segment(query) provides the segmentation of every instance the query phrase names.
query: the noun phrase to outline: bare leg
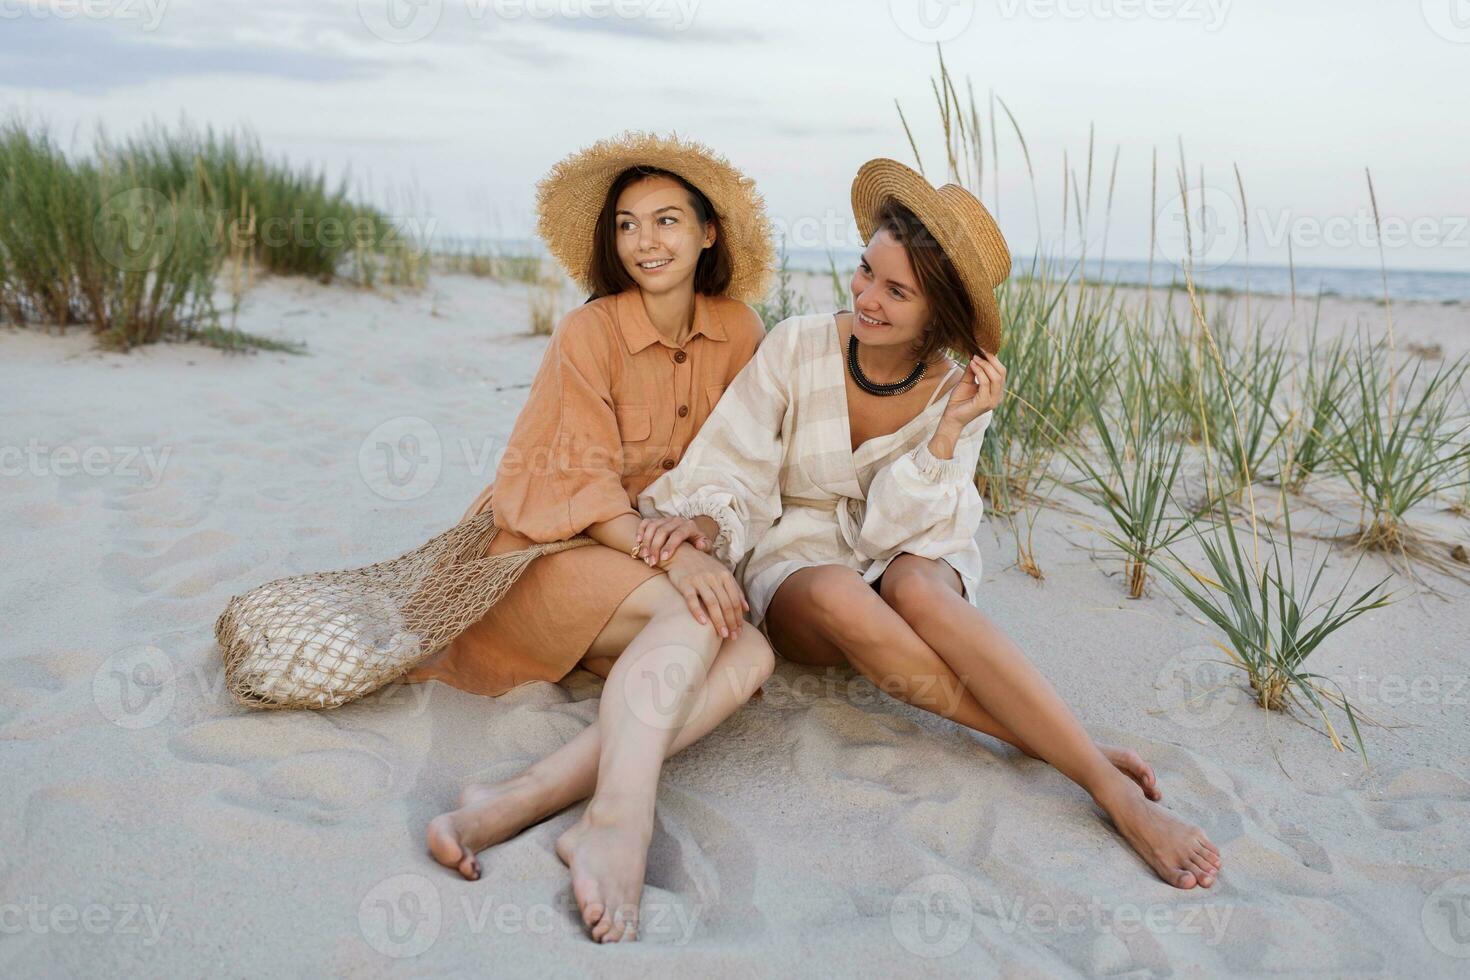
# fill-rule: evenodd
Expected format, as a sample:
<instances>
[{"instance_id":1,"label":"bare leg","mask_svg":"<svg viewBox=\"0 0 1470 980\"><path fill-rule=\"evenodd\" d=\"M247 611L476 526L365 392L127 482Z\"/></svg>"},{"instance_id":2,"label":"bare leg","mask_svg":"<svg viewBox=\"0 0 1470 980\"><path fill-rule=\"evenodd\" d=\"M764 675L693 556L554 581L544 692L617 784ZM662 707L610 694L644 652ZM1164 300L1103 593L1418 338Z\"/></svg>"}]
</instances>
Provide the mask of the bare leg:
<instances>
[{"instance_id":1,"label":"bare leg","mask_svg":"<svg viewBox=\"0 0 1470 980\"><path fill-rule=\"evenodd\" d=\"M625 600L588 652L594 658L608 656L621 645L627 645L610 672L599 707L595 786L606 788L596 792L579 822L558 841L557 850L572 872L573 893L594 940L613 941L636 936L637 911L642 888L659 772L680 729L686 727L722 641L711 627L694 621L683 600L665 577L646 581ZM462 871L478 872L470 853L453 860L456 841L443 842L442 822L430 832L431 850L438 838L437 858Z\"/></svg>"},{"instance_id":2,"label":"bare leg","mask_svg":"<svg viewBox=\"0 0 1470 980\"><path fill-rule=\"evenodd\" d=\"M571 871L573 894L594 940L615 942L636 936L638 912L653 826L658 777L677 731L684 726L722 641L714 629L693 619L682 598L662 575L634 591L636 596L648 589L652 604L646 624L614 664L599 702L598 725L601 734L595 791L577 823L557 840L556 851Z\"/></svg>"},{"instance_id":3,"label":"bare leg","mask_svg":"<svg viewBox=\"0 0 1470 980\"><path fill-rule=\"evenodd\" d=\"M461 793L459 808L434 819L428 829L429 848L439 862L475 881L481 874L476 852L507 840L532 825L588 797L595 790L601 747L600 723L596 719L577 736L515 776L494 784L478 783L467 785ZM746 701L769 676L774 666L774 657L763 635L751 627L722 644L687 723L678 730L668 752L671 756L709 733ZM588 656L582 664L608 679L615 658ZM606 684L602 696L610 695Z\"/></svg>"},{"instance_id":4,"label":"bare leg","mask_svg":"<svg viewBox=\"0 0 1470 980\"><path fill-rule=\"evenodd\" d=\"M1212 884L1220 865L1219 854L1201 830L1183 823L1143 797L1136 785L1108 761L1047 682L1008 638L958 593L947 565L904 555L884 573L884 598L879 598L854 572L834 566L795 573L783 585L769 609L778 648L785 650L782 637L815 633L844 653L853 665L886 693L983 731L981 725L997 721L1088 792L1129 842L1166 882L1181 888ZM786 603L781 600L790 582L809 573ZM936 655L946 667L940 671L927 654Z\"/></svg>"},{"instance_id":5,"label":"bare leg","mask_svg":"<svg viewBox=\"0 0 1470 980\"><path fill-rule=\"evenodd\" d=\"M903 667L888 671L883 678L885 693L1006 742L1032 758L1042 758L1035 750L987 710L949 665L895 612L877 599L877 594L853 572L837 565L799 570L785 581L770 607L768 625L782 655L795 662L825 666L849 664L849 657L826 633L823 616L813 613L823 607L823 596L843 596L845 587L852 587L859 605L870 610L878 620L869 636L874 644L884 644ZM1155 772L1134 750L1097 743L1097 748L1112 765L1133 780L1150 800L1162 799ZM934 563L952 579L952 588L958 593L961 587L958 576L948 564ZM884 575L884 584L887 589L894 576ZM858 585L868 591L856 596ZM903 567L896 561L889 568ZM832 608L834 618L841 610Z\"/></svg>"}]
</instances>

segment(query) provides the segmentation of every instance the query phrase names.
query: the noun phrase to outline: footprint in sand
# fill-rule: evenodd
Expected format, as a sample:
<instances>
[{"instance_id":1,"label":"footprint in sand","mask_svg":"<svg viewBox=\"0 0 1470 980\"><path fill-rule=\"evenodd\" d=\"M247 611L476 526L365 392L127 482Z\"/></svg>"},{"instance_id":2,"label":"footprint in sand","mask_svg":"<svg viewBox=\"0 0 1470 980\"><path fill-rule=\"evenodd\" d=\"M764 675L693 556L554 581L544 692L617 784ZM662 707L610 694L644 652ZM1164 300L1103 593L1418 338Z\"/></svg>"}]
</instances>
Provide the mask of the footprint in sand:
<instances>
[{"instance_id":1,"label":"footprint in sand","mask_svg":"<svg viewBox=\"0 0 1470 980\"><path fill-rule=\"evenodd\" d=\"M187 581L190 564L204 561L232 547L239 540L235 535L219 530L203 530L188 534L176 540L159 554L132 554L124 552L113 552L103 556L101 570L113 591L121 593L151 594L165 588L164 580L172 579L175 587L179 586L179 579L168 573L177 571L181 566L186 570L183 578Z\"/></svg>"},{"instance_id":2,"label":"footprint in sand","mask_svg":"<svg viewBox=\"0 0 1470 980\"><path fill-rule=\"evenodd\" d=\"M6 692L0 700L0 736L11 738L18 737L8 729L10 723L35 707L42 705L66 686L66 678L60 671L52 654L9 658L0 662L0 688Z\"/></svg>"},{"instance_id":3,"label":"footprint in sand","mask_svg":"<svg viewBox=\"0 0 1470 980\"><path fill-rule=\"evenodd\" d=\"M1314 839L1308 829L1300 825L1292 823L1279 823L1276 828L1276 837L1296 854L1304 866L1314 871L1330 874L1333 870L1333 864L1327 850Z\"/></svg>"},{"instance_id":4,"label":"footprint in sand","mask_svg":"<svg viewBox=\"0 0 1470 980\"><path fill-rule=\"evenodd\" d=\"M854 805L889 806L913 795L898 786L907 781L897 778L909 764L887 719L872 715L851 704L819 703L800 715L790 730L794 739L792 759L799 776L827 787L826 796Z\"/></svg>"},{"instance_id":5,"label":"footprint in sand","mask_svg":"<svg viewBox=\"0 0 1470 980\"><path fill-rule=\"evenodd\" d=\"M234 787L220 792L221 798L238 805L317 824L337 824L393 793L396 775L394 746L368 732L349 730L307 712L272 713L209 720L190 726L169 740L169 748L181 761L229 766L243 777Z\"/></svg>"},{"instance_id":6,"label":"footprint in sand","mask_svg":"<svg viewBox=\"0 0 1470 980\"><path fill-rule=\"evenodd\" d=\"M1455 807L1470 800L1470 782L1450 772L1430 767L1414 767L1394 775L1374 797L1364 802L1364 811L1372 822L1381 829L1398 832L1413 832L1437 825L1444 821L1443 807Z\"/></svg>"},{"instance_id":7,"label":"footprint in sand","mask_svg":"<svg viewBox=\"0 0 1470 980\"><path fill-rule=\"evenodd\" d=\"M744 829L697 795L670 788L661 788L647 867L647 886L642 905L640 939L682 945L697 934L701 939L747 937L764 927L764 918L754 904L759 848Z\"/></svg>"}]
</instances>

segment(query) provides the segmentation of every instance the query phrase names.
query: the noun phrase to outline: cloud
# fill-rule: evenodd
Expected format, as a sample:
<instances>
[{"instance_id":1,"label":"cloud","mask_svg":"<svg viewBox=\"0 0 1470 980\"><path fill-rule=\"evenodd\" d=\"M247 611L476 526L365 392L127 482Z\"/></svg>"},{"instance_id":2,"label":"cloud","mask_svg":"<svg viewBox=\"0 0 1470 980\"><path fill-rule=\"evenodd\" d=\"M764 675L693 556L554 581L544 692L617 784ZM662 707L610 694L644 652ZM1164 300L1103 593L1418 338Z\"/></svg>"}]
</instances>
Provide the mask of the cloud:
<instances>
[{"instance_id":1,"label":"cloud","mask_svg":"<svg viewBox=\"0 0 1470 980\"><path fill-rule=\"evenodd\" d=\"M344 81L377 76L389 68L389 62L279 46L214 43L198 45L170 43L114 25L99 23L75 23L46 18L23 18L7 22L0 32L0 84L21 88L59 89L90 94L120 86L209 74L253 75L306 81Z\"/></svg>"},{"instance_id":2,"label":"cloud","mask_svg":"<svg viewBox=\"0 0 1470 980\"><path fill-rule=\"evenodd\" d=\"M559 16L524 20L543 28L571 33L600 34L673 43L695 43L728 45L758 43L766 39L765 32L743 27L728 27L716 25L698 26L691 20L682 20L683 15L673 12L669 18L636 18L573 16ZM670 11L677 11L678 4L669 3Z\"/></svg>"}]
</instances>

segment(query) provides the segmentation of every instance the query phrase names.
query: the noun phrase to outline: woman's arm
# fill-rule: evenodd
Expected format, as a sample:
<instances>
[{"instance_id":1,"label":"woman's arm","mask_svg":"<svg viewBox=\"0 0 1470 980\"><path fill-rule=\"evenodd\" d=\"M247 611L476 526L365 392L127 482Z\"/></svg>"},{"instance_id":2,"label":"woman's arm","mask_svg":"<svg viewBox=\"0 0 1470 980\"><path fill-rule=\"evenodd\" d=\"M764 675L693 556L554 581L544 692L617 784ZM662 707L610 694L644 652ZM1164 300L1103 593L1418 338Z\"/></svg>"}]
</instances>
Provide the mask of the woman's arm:
<instances>
[{"instance_id":1,"label":"woman's arm","mask_svg":"<svg viewBox=\"0 0 1470 980\"><path fill-rule=\"evenodd\" d=\"M927 558L939 558L965 548L979 528L984 507L974 481L980 451L996 405L1004 394L1005 367L989 356L973 358L951 393L940 421L928 442L903 455L879 472L870 484L863 524L854 548L860 557L877 561L905 552Z\"/></svg>"},{"instance_id":2,"label":"woman's arm","mask_svg":"<svg viewBox=\"0 0 1470 980\"><path fill-rule=\"evenodd\" d=\"M988 412L965 427L956 438L951 432L936 432L928 444L918 446L880 471L870 484L863 521L854 550L861 559L876 561L891 558L903 552L935 559L964 549L978 530L983 516L983 502L973 482L981 445L992 415ZM951 451L948 457L938 455L934 449Z\"/></svg>"},{"instance_id":3,"label":"woman's arm","mask_svg":"<svg viewBox=\"0 0 1470 980\"><path fill-rule=\"evenodd\" d=\"M601 542L628 553L637 530L638 516L621 481L622 445L611 394L612 352L607 333L585 308L567 315L554 332L498 467L492 498L499 526L537 542L562 541L585 532Z\"/></svg>"}]
</instances>

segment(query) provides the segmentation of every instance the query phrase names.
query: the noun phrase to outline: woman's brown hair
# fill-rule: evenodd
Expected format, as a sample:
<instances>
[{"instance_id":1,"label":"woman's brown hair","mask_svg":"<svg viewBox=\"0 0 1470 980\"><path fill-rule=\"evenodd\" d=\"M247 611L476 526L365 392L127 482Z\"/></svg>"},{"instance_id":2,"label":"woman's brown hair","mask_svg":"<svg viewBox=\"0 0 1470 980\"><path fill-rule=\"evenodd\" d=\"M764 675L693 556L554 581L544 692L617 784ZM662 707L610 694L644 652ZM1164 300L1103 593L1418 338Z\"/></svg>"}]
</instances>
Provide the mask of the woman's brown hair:
<instances>
[{"instance_id":1,"label":"woman's brown hair","mask_svg":"<svg viewBox=\"0 0 1470 980\"><path fill-rule=\"evenodd\" d=\"M589 300L623 292L636 286L618 255L616 241L617 222L616 205L621 192L631 185L648 177L661 176L673 179L688 192L691 205L699 222L715 224L716 238L711 247L703 249L697 262L693 284L695 292L706 295L721 295L728 289L732 275L732 267L724 238L720 231L720 219L709 199L698 189L677 174L650 166L636 166L623 171L611 184L597 222L590 274L592 293Z\"/></svg>"},{"instance_id":2,"label":"woman's brown hair","mask_svg":"<svg viewBox=\"0 0 1470 980\"><path fill-rule=\"evenodd\" d=\"M913 348L914 358L926 361L945 350L961 354L966 361L982 352L975 336L978 315L955 267L935 238L915 214L895 199L886 200L878 214L878 227L888 229L895 239L904 246L917 279L917 285L931 306L931 324Z\"/></svg>"}]
</instances>

